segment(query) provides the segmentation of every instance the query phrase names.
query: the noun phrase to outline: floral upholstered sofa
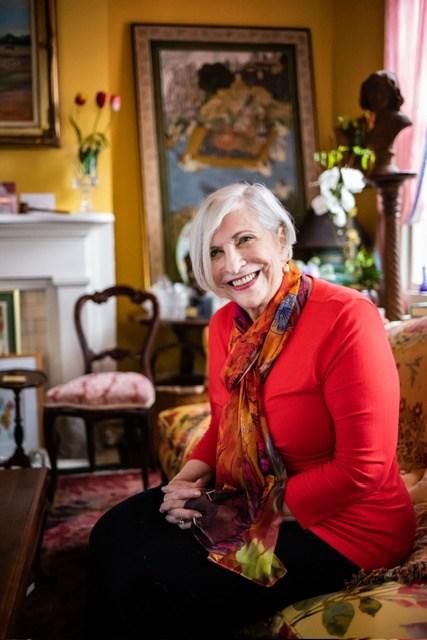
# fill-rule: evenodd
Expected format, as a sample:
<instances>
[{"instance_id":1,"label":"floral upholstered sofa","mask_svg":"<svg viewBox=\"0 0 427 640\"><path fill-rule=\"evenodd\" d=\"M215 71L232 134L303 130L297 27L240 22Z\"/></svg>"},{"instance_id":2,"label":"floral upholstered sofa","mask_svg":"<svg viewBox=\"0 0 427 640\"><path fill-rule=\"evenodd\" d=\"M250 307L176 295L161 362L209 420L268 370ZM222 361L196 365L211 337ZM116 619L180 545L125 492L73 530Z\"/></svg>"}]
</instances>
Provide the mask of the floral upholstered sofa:
<instances>
[{"instance_id":1,"label":"floral upholstered sofa","mask_svg":"<svg viewBox=\"0 0 427 640\"><path fill-rule=\"evenodd\" d=\"M261 621L241 631L236 637L241 639L310 638L427 638L427 316L397 324L391 323L387 330L398 369L401 387L400 424L397 454L402 474L414 502L417 515L417 532L413 551L404 564L395 568L366 575L360 574L354 585L345 590L298 602L279 611L271 619ZM208 402L167 409L159 414L159 457L164 475L170 479L183 464L192 448L208 427L210 416Z\"/></svg>"}]
</instances>

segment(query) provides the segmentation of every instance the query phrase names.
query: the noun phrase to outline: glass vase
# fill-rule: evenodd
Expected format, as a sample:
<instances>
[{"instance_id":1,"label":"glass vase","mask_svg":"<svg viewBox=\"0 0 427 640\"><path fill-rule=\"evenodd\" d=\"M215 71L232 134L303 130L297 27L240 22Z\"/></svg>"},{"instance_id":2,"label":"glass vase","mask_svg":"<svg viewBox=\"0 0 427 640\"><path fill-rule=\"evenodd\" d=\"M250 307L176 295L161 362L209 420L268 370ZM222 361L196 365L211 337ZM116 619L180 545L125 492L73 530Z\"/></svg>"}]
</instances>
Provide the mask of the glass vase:
<instances>
[{"instance_id":1,"label":"glass vase","mask_svg":"<svg viewBox=\"0 0 427 640\"><path fill-rule=\"evenodd\" d=\"M93 207L92 198L94 190L98 185L99 181L97 173L97 165L98 153L89 153L86 151L84 156L80 150L76 166L76 174L72 182L72 187L80 191L80 200L79 211L85 213L94 211Z\"/></svg>"},{"instance_id":2,"label":"glass vase","mask_svg":"<svg viewBox=\"0 0 427 640\"><path fill-rule=\"evenodd\" d=\"M74 188L80 190L80 199L79 212L91 212L95 209L93 209L92 197L94 189L96 188L99 182L97 176L91 175L83 175L74 177L72 184Z\"/></svg>"}]
</instances>

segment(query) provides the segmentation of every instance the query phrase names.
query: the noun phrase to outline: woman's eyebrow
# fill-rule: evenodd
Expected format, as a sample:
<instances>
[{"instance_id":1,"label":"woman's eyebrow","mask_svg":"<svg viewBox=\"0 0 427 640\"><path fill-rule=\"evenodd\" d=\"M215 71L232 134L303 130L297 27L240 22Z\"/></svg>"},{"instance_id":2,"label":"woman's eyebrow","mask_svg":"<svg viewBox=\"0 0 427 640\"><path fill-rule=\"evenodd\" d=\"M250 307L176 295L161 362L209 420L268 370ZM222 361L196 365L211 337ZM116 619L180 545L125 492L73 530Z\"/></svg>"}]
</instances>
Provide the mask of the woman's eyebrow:
<instances>
[{"instance_id":1,"label":"woman's eyebrow","mask_svg":"<svg viewBox=\"0 0 427 640\"><path fill-rule=\"evenodd\" d=\"M240 236L241 235L246 233L255 234L255 232L256 231L243 229L236 232L232 235L232 240L234 240ZM220 246L215 244L211 244L209 248L220 248Z\"/></svg>"},{"instance_id":2,"label":"woman's eyebrow","mask_svg":"<svg viewBox=\"0 0 427 640\"><path fill-rule=\"evenodd\" d=\"M248 229L244 229L235 233L232 237L233 239L239 236L239 235L246 234L254 234L255 232L255 231Z\"/></svg>"}]
</instances>

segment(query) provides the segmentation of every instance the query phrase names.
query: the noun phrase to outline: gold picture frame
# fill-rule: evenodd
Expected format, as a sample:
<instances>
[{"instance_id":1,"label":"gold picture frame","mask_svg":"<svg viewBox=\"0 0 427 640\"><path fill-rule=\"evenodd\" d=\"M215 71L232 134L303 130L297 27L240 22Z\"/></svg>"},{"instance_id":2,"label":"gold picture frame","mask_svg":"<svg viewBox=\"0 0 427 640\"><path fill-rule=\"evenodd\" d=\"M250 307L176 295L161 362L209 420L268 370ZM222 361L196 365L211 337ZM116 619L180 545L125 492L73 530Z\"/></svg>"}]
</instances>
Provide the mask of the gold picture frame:
<instances>
[{"instance_id":1,"label":"gold picture frame","mask_svg":"<svg viewBox=\"0 0 427 640\"><path fill-rule=\"evenodd\" d=\"M134 23L131 27L133 49L140 159L140 175L145 214L145 252L149 257L150 279L152 283L165 274L173 281L184 279L178 265L177 251L182 239L182 234L200 201L213 190L232 182L262 182L274 192L292 214L296 223L302 220L314 193L317 174L314 153L317 147L310 30L304 29L150 24Z\"/></svg>"},{"instance_id":2,"label":"gold picture frame","mask_svg":"<svg viewBox=\"0 0 427 640\"><path fill-rule=\"evenodd\" d=\"M0 146L4 147L41 145L60 146L59 99L57 57L55 0L30 0L18 3L13 0L3 0L0 9L0 70L2 77L0 88Z\"/></svg>"},{"instance_id":3,"label":"gold picture frame","mask_svg":"<svg viewBox=\"0 0 427 640\"><path fill-rule=\"evenodd\" d=\"M20 310L20 293L18 289L4 290L0 291L0 356L5 356L11 353L18 354L21 350L21 333Z\"/></svg>"}]
</instances>

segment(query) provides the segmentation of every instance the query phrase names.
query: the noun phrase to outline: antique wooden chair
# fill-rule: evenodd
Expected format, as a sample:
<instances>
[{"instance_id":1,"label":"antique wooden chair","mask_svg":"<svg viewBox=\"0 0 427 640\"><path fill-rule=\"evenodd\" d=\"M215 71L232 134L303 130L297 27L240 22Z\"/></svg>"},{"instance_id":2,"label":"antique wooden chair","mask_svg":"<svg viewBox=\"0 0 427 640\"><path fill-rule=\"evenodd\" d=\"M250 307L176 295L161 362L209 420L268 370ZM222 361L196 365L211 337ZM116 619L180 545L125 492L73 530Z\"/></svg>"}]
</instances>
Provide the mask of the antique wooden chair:
<instances>
[{"instance_id":1,"label":"antique wooden chair","mask_svg":"<svg viewBox=\"0 0 427 640\"><path fill-rule=\"evenodd\" d=\"M75 325L84 360L85 374L64 384L53 387L47 392L44 407L44 431L46 447L50 458L52 473L52 485L54 489L58 469L58 447L61 429L55 423L58 417L82 418L85 426L87 451L90 471L95 470L95 425L102 421L119 419L123 422L124 436L130 446L138 448L144 486L148 487L148 469L150 449L151 409L155 396L150 365L152 347L158 329L159 309L156 297L151 293L122 285L118 285L110 288L81 296L75 303L74 312ZM83 328L82 313L86 304L104 305L110 298L122 296L139 307L148 302L151 307L150 320L141 330L143 336L139 348L135 351L117 346L97 352L90 347ZM95 371L96 364L108 358L121 365L122 370L125 362L136 363L138 371Z\"/></svg>"}]
</instances>

